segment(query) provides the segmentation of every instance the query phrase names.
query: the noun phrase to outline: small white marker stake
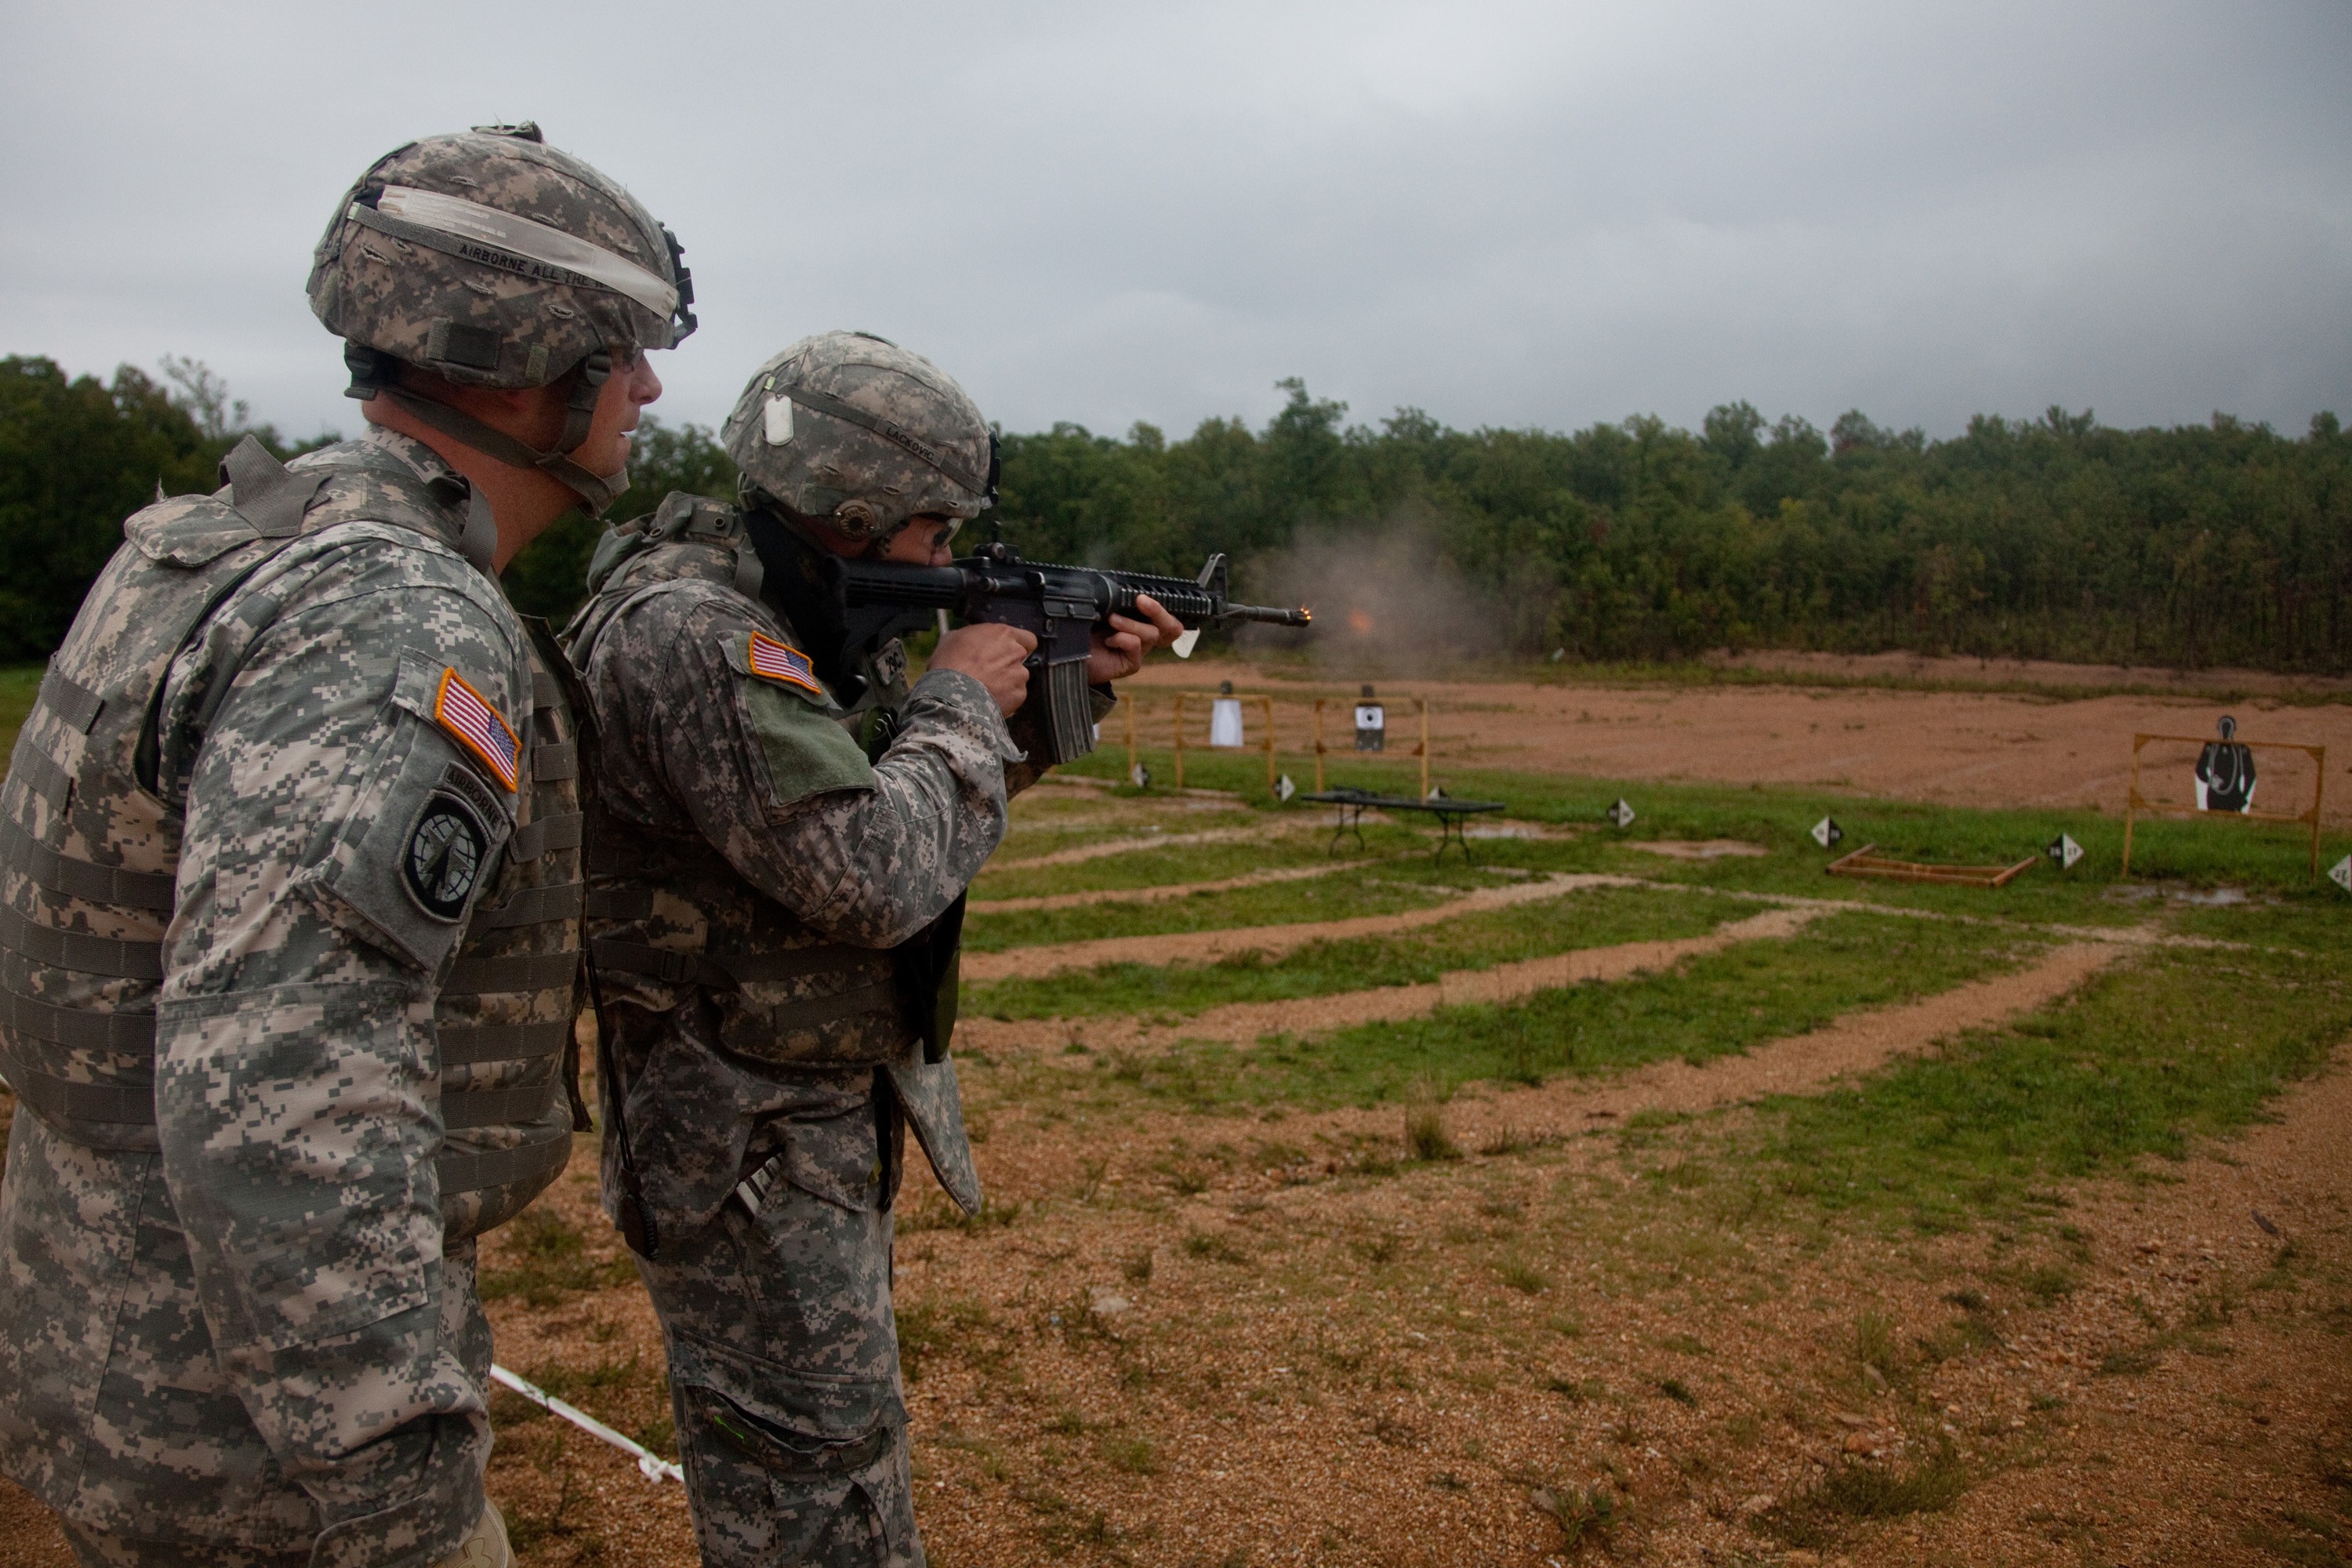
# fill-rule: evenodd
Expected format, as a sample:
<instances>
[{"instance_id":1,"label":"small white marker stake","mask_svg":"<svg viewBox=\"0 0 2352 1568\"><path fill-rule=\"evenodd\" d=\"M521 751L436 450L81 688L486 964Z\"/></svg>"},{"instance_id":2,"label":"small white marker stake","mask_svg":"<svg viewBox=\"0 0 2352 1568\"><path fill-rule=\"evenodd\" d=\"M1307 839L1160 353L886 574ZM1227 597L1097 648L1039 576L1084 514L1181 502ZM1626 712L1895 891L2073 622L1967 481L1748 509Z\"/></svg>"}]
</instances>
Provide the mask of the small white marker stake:
<instances>
[{"instance_id":1,"label":"small white marker stake","mask_svg":"<svg viewBox=\"0 0 2352 1568\"><path fill-rule=\"evenodd\" d=\"M2329 879L2347 892L2352 892L2352 855L2348 855L2338 862L2328 873Z\"/></svg>"},{"instance_id":2,"label":"small white marker stake","mask_svg":"<svg viewBox=\"0 0 2352 1568\"><path fill-rule=\"evenodd\" d=\"M549 1394L504 1367L495 1364L490 1369L490 1379L596 1437L633 1456L642 1475L655 1482L668 1479L683 1482L683 1469L677 1465L665 1460L626 1436L562 1400Z\"/></svg>"},{"instance_id":3,"label":"small white marker stake","mask_svg":"<svg viewBox=\"0 0 2352 1568\"><path fill-rule=\"evenodd\" d=\"M1297 785L1286 773L1279 775L1275 793L1279 800L1286 804L1293 798L1297 792Z\"/></svg>"},{"instance_id":4,"label":"small white marker stake","mask_svg":"<svg viewBox=\"0 0 2352 1568\"><path fill-rule=\"evenodd\" d=\"M1179 659L1190 659L1201 634L1201 627L1192 627L1183 631L1170 646L1171 650Z\"/></svg>"},{"instance_id":5,"label":"small white marker stake","mask_svg":"<svg viewBox=\"0 0 2352 1568\"><path fill-rule=\"evenodd\" d=\"M1842 841L1844 836L1843 828L1832 818L1826 816L1810 830L1811 836L1820 847L1825 849L1832 847Z\"/></svg>"},{"instance_id":6,"label":"small white marker stake","mask_svg":"<svg viewBox=\"0 0 2352 1568\"><path fill-rule=\"evenodd\" d=\"M1130 769L1130 780L1133 785L1139 790L1149 788L1151 777L1150 771L1144 764L1139 762Z\"/></svg>"},{"instance_id":7,"label":"small white marker stake","mask_svg":"<svg viewBox=\"0 0 2352 1568\"><path fill-rule=\"evenodd\" d=\"M2053 859L2060 863L2062 869L2071 870L2084 857L2084 851L2070 836L2063 834L2046 848L2045 853Z\"/></svg>"},{"instance_id":8,"label":"small white marker stake","mask_svg":"<svg viewBox=\"0 0 2352 1568\"><path fill-rule=\"evenodd\" d=\"M1635 820L1636 813L1626 800L1621 797L1604 813L1606 819L1621 829L1627 827Z\"/></svg>"}]
</instances>

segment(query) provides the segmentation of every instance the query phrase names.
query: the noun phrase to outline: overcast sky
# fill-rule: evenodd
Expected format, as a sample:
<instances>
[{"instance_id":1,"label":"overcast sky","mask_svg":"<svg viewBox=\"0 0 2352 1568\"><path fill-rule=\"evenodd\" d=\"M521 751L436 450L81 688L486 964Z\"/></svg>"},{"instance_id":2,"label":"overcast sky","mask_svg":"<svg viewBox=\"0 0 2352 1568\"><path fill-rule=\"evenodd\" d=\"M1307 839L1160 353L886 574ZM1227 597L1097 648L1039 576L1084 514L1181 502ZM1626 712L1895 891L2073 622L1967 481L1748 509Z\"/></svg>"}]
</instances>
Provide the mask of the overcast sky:
<instances>
[{"instance_id":1,"label":"overcast sky","mask_svg":"<svg viewBox=\"0 0 2352 1568\"><path fill-rule=\"evenodd\" d=\"M1412 404L1451 424L1570 427L1649 412L1683 426L1732 398L1827 424L1847 407L1947 436L1978 410L2032 416L2055 402L2123 426L2200 420L2221 408L2299 434L2318 407L2352 415L2352 4L2000 4L1238 5L884 4L201 5L0 0L0 353L44 353L81 373L179 353L206 361L289 435L356 426L335 353L301 296L310 252L343 188L378 154L416 135L522 117L635 191L686 244L704 326L661 367L667 417L716 423L757 363L795 337L838 325L877 331L935 359L1009 429L1070 420L1115 434L1140 418L1181 434L1213 414L1265 419L1294 374L1369 422Z\"/></svg>"}]
</instances>

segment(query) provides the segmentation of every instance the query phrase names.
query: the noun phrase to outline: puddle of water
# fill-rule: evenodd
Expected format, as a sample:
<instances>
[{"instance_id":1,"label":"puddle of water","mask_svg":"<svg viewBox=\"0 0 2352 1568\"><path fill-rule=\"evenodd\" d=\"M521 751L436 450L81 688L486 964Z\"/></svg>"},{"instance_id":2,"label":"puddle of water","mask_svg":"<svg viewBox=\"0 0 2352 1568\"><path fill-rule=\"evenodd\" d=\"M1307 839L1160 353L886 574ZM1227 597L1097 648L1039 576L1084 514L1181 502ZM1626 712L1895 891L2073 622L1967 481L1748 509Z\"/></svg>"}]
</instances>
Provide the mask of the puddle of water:
<instances>
[{"instance_id":1,"label":"puddle of water","mask_svg":"<svg viewBox=\"0 0 2352 1568\"><path fill-rule=\"evenodd\" d=\"M1669 840L1633 841L1626 847L1648 853L1678 859L1702 861L1723 858L1764 858L1769 853L1765 847L1742 841L1726 840L1696 841Z\"/></svg>"},{"instance_id":2,"label":"puddle of water","mask_svg":"<svg viewBox=\"0 0 2352 1568\"><path fill-rule=\"evenodd\" d=\"M2106 900L2127 903L2167 901L2198 907L2220 908L2250 905L2254 900L2242 889L2225 887L2205 889L2171 889L2144 884L2127 884L2108 888L2103 895Z\"/></svg>"}]
</instances>

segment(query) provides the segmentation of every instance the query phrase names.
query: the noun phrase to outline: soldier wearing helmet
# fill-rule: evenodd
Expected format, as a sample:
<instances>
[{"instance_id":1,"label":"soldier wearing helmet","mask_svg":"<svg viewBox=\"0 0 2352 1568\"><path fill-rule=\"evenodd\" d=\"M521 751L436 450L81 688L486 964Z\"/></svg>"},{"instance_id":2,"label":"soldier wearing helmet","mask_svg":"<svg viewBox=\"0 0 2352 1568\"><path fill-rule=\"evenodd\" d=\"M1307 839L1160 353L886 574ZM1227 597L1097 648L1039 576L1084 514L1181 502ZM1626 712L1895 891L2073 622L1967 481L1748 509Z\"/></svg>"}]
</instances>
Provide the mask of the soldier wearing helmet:
<instances>
[{"instance_id":1,"label":"soldier wearing helmet","mask_svg":"<svg viewBox=\"0 0 2352 1568\"><path fill-rule=\"evenodd\" d=\"M946 1191L969 1212L982 1203L948 1047L963 891L1003 834L1007 796L1036 776L1023 759L1029 632L984 624L947 632L911 689L898 643L848 644L804 583L829 554L944 563L948 536L992 500L991 431L958 384L921 357L865 334L835 331L793 344L752 376L723 432L740 475L739 506L673 494L653 516L608 532L591 568L592 600L565 634L597 715L601 823L590 868L589 936L602 1021L605 1201L631 1243L665 1329L677 1428L705 1563L919 1564L890 1299L891 1210L909 1129ZM1181 628L1147 599L1148 622L1120 619L1097 638L1088 674L1098 684L1132 673L1150 647Z\"/></svg>"},{"instance_id":2,"label":"soldier wearing helmet","mask_svg":"<svg viewBox=\"0 0 2352 1568\"><path fill-rule=\"evenodd\" d=\"M163 500L135 515L47 671L0 791L0 1068L17 1093L0 1217L0 1468L55 1509L83 1563L387 1566L509 1562L503 1527L483 1495L489 1333L475 1289L475 1237L514 1215L562 1171L581 1110L566 1054L580 993L582 796L571 670L545 628L518 617L492 574L572 504L604 505L623 486L631 427L661 389L645 357L691 330L690 291L676 244L627 192L521 125L418 141L379 159L339 205L315 258L310 303L345 348L369 431L282 466L250 438L227 457L218 492Z\"/></svg>"}]
</instances>

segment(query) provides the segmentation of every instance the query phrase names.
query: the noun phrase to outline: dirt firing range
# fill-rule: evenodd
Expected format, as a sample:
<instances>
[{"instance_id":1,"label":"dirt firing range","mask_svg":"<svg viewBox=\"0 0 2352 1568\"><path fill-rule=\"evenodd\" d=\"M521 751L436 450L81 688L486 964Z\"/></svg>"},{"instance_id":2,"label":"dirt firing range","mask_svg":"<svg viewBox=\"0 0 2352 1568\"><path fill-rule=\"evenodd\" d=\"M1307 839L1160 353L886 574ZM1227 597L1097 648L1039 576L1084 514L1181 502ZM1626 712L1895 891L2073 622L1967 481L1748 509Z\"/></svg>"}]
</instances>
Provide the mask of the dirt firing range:
<instances>
[{"instance_id":1,"label":"dirt firing range","mask_svg":"<svg viewBox=\"0 0 2352 1568\"><path fill-rule=\"evenodd\" d=\"M1366 818L1367 847L1330 853L1329 807L1264 807L1261 757L1199 750L1195 774L1252 794L1118 790L1125 737L1107 721L1093 778L1041 785L974 893L959 1053L991 1208L966 1223L919 1173L902 1200L898 1279L923 1529L942 1568L999 1563L2315 1563L2340 1561L2352 1533L2352 1169L2347 900L2305 878L2294 827L2143 822L2138 879L2114 878L2133 734L2210 732L2214 701L1821 687L1380 682L1397 747L1413 699L1427 699L1438 782L1513 806L1474 836L1479 866L1432 865L1433 830ZM618 1240L594 1210L592 1139L553 1194L483 1250L501 1363L665 1455L672 1454L657 1333ZM529 1564L692 1563L681 1489L507 1393L490 1480ZM2061 826L2092 850L2071 874L2043 862L1999 890L1832 879L1805 828L1824 810L1908 858L2013 861ZM1175 690L1268 699L1281 767L1308 787L1307 701L1355 690L1201 664L1155 666L1142 682L1141 739L1160 778ZM2352 848L2352 704L2278 705L2255 695L2231 704L2244 736L2326 746L2326 859ZM11 1489L0 1564L67 1563L51 1523ZM2150 1114L2182 1135L2068 1166L2069 1137ZM2310 782L2264 756L2263 805L2308 799ZM1622 793L1640 812L1621 832L1596 811ZM1391 757L1378 787L1411 786L1410 760ZM2187 770L2168 754L2144 789Z\"/></svg>"}]
</instances>

